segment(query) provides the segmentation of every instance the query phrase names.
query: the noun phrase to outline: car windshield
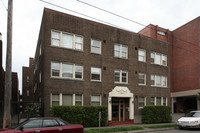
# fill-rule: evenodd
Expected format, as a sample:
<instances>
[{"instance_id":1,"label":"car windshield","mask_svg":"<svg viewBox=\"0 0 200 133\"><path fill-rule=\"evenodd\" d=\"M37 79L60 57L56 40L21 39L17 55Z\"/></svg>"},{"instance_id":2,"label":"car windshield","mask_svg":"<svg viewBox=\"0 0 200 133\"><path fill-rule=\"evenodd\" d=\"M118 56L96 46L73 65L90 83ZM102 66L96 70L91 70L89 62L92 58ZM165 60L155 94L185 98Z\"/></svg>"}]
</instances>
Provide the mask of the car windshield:
<instances>
[{"instance_id":1,"label":"car windshield","mask_svg":"<svg viewBox=\"0 0 200 133\"><path fill-rule=\"evenodd\" d=\"M200 117L200 112L191 112L187 114L186 115L185 117Z\"/></svg>"},{"instance_id":2,"label":"car windshield","mask_svg":"<svg viewBox=\"0 0 200 133\"><path fill-rule=\"evenodd\" d=\"M23 121L17 125L11 127L11 129L15 129L19 127L21 125L27 122L29 119L27 119Z\"/></svg>"}]
</instances>

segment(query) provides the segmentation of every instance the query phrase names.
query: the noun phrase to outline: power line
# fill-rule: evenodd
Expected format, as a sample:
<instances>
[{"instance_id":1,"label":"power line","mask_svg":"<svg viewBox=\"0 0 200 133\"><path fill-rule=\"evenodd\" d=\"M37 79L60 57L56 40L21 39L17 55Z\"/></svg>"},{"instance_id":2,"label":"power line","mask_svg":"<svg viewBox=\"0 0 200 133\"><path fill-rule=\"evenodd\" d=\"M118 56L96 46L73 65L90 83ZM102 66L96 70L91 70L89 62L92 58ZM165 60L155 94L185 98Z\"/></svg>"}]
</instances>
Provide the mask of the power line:
<instances>
[{"instance_id":1,"label":"power line","mask_svg":"<svg viewBox=\"0 0 200 133\"><path fill-rule=\"evenodd\" d=\"M121 27L113 24L99 19L86 15L82 13L80 13L76 11L63 7L49 2L42 0L40 0L40 1L53 6L66 10L80 15L90 18L94 20L96 20L105 24L107 24L111 26L116 27L120 29L123 29L128 31L130 30Z\"/></svg>"},{"instance_id":2,"label":"power line","mask_svg":"<svg viewBox=\"0 0 200 133\"><path fill-rule=\"evenodd\" d=\"M131 31L126 29L113 24L99 19L86 15L82 13L80 13L76 11L70 9L57 5L50 2L44 1L45 0L40 0L40 1L56 7L72 12L86 17L96 20L100 22L103 22L105 24L109 24L107 25L113 26L117 28L119 28L124 30ZM149 28L153 30L156 30L148 26L145 26L145 25L132 20L116 14L105 10L97 7L95 5L94 7L102 10L112 14L114 15L118 15L116 16L121 17L125 19L138 24ZM178 48L189 52L190 53L194 53L199 55L199 52L194 51L186 49L185 48L173 45L173 47L177 47ZM184 41L180 39L178 40ZM172 46L171 44L168 45ZM81 0L76 0L79 1ZM90 5L89 3L88 5ZM185 41L187 43L189 42L187 42Z\"/></svg>"},{"instance_id":3,"label":"power line","mask_svg":"<svg viewBox=\"0 0 200 133\"><path fill-rule=\"evenodd\" d=\"M8 10L5 5L3 1L4 0L1 0L1 1L3 5L6 10L7 12Z\"/></svg>"},{"instance_id":4,"label":"power line","mask_svg":"<svg viewBox=\"0 0 200 133\"><path fill-rule=\"evenodd\" d=\"M135 23L144 27L146 27L152 30L155 30L156 32L156 29L150 27L143 24L130 19L122 16L109 11L101 8L88 3L84 2L80 0L76 0L79 2L87 5L100 10L113 15L121 18L129 21ZM173 37L177 39L178 40L182 41L186 43L188 43L195 46L199 48L200 47L195 44L191 42L186 41L177 37L173 35Z\"/></svg>"}]
</instances>

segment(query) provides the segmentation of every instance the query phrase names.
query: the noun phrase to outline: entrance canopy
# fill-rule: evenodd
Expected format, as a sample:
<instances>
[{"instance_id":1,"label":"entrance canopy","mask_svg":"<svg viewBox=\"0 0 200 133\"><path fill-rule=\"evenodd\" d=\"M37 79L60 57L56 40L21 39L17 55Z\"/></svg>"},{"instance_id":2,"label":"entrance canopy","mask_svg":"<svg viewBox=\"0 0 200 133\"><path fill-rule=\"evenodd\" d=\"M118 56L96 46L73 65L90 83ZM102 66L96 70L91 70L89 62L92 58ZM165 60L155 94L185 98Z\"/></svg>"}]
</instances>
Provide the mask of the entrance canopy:
<instances>
[{"instance_id":1,"label":"entrance canopy","mask_svg":"<svg viewBox=\"0 0 200 133\"><path fill-rule=\"evenodd\" d=\"M127 87L121 86L117 86L110 92L109 93L109 97L129 97L129 98L133 97L133 93L131 93L129 89Z\"/></svg>"}]
</instances>

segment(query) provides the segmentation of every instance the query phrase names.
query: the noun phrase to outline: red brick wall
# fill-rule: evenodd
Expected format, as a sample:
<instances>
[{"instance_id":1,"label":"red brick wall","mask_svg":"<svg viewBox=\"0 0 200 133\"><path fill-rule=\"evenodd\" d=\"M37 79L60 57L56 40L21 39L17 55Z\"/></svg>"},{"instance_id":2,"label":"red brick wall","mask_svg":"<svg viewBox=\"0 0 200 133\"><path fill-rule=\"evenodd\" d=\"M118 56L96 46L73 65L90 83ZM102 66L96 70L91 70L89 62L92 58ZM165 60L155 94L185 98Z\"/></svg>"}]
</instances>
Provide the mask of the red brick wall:
<instances>
[{"instance_id":1,"label":"red brick wall","mask_svg":"<svg viewBox=\"0 0 200 133\"><path fill-rule=\"evenodd\" d=\"M173 49L171 57L173 66L172 68L173 74L173 87L172 92L175 92L188 90L199 89L200 82L199 77L200 79L199 71L200 73L199 64L200 66L199 60L200 62L199 55L200 50L199 52L200 28L200 17L196 19L195 19L188 23L173 31ZM183 40L185 41L180 41Z\"/></svg>"}]
</instances>

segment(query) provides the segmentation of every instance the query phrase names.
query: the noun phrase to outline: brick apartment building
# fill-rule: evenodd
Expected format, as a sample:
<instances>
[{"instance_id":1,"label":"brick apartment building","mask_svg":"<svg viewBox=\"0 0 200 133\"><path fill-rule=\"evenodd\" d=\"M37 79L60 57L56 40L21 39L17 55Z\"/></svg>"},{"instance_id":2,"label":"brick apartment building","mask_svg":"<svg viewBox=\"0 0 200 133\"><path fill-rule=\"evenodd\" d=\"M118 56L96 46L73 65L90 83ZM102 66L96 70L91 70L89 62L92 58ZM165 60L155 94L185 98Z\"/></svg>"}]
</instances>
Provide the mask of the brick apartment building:
<instances>
[{"instance_id":1,"label":"brick apartment building","mask_svg":"<svg viewBox=\"0 0 200 133\"><path fill-rule=\"evenodd\" d=\"M3 121L4 101L4 97L5 81L5 71L4 71L2 63L3 59L3 43L1 39L1 32L0 35L0 126ZM17 113L17 109L19 108L15 108L18 106L19 96L20 92L19 94L18 80L18 76L16 72L12 72L12 96L11 101L12 99L12 105L11 110L12 108L11 114L12 112L12 118L14 118L16 117ZM13 120L12 122L16 122L16 120L14 119Z\"/></svg>"},{"instance_id":2,"label":"brick apartment building","mask_svg":"<svg viewBox=\"0 0 200 133\"><path fill-rule=\"evenodd\" d=\"M141 114L141 109L146 105L169 105L170 101L170 46L168 42L155 39L121 29L85 19L44 8L44 11L36 51L34 61L35 66L34 73L34 87L36 99L43 102L44 108L44 116L50 116L50 109L52 105L103 105L108 107L108 119L109 123L116 121L128 121L132 123L138 121L134 118Z\"/></svg>"},{"instance_id":3,"label":"brick apartment building","mask_svg":"<svg viewBox=\"0 0 200 133\"><path fill-rule=\"evenodd\" d=\"M23 67L22 70L23 74L22 72L23 79L22 77L22 101L25 102L33 102L35 101L34 97L35 99L34 92L34 82L33 78L34 78L33 74L34 70L34 60L33 58L29 58L29 67Z\"/></svg>"},{"instance_id":4,"label":"brick apartment building","mask_svg":"<svg viewBox=\"0 0 200 133\"><path fill-rule=\"evenodd\" d=\"M151 24L139 32L141 34L160 40L165 41L170 43L170 57L171 79L171 87L172 107L174 112L185 112L188 110L195 110L200 109L199 105L199 101L195 98L199 95L200 89L200 68L199 70L200 62L199 54L200 52L200 17L197 17L197 18L172 31L156 26Z\"/></svg>"}]
</instances>

